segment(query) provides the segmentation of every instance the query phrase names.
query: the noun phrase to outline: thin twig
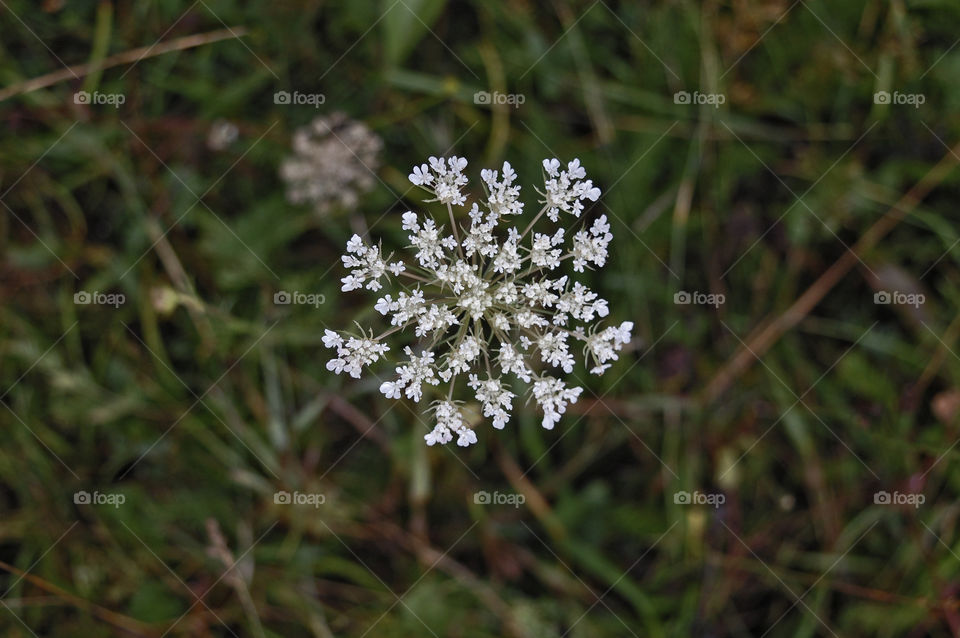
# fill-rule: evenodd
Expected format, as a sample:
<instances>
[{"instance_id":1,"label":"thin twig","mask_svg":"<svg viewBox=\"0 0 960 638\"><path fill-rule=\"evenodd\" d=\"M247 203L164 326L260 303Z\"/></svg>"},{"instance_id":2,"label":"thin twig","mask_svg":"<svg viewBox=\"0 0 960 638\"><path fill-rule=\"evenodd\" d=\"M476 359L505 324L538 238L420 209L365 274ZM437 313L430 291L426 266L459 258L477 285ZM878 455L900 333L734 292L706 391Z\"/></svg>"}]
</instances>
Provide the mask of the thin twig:
<instances>
[{"instance_id":1,"label":"thin twig","mask_svg":"<svg viewBox=\"0 0 960 638\"><path fill-rule=\"evenodd\" d=\"M764 321L744 340L744 344L714 376L705 388L702 397L705 404L710 404L727 391L737 379L783 335L803 320L837 283L885 236L895 227L953 170L960 160L960 143L958 143L879 219L860 238L853 247L849 249L802 294L789 308L778 317Z\"/></svg>"},{"instance_id":2,"label":"thin twig","mask_svg":"<svg viewBox=\"0 0 960 638\"><path fill-rule=\"evenodd\" d=\"M74 595L66 590L37 576L33 575L3 561L0 561L0 569L16 575L32 584L47 593L57 597L75 607L86 611L108 624L137 636L153 636L157 634L156 630L148 624L128 616L115 612L89 601Z\"/></svg>"},{"instance_id":3,"label":"thin twig","mask_svg":"<svg viewBox=\"0 0 960 638\"><path fill-rule=\"evenodd\" d=\"M366 413L358 409L353 405L338 395L333 395L328 406L330 409L357 429L363 437L372 440L384 451L389 451L389 441L383 431L377 428L377 423L371 420Z\"/></svg>"},{"instance_id":4,"label":"thin twig","mask_svg":"<svg viewBox=\"0 0 960 638\"><path fill-rule=\"evenodd\" d=\"M76 79L101 70L135 62L174 51L189 49L227 39L236 39L246 34L247 30L242 27L233 27L179 38L158 44L129 50L94 62L81 64L24 81L0 90L0 103L16 95L27 93L50 86L65 80Z\"/></svg>"}]
</instances>

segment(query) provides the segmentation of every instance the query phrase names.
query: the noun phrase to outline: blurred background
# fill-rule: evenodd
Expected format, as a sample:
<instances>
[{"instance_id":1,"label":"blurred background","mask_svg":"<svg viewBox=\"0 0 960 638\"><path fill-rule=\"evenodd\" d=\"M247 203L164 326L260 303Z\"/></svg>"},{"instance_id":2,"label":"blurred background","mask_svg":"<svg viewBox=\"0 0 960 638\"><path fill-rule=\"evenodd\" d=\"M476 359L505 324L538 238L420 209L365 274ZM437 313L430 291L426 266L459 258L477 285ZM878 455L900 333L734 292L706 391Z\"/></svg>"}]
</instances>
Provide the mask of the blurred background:
<instances>
[{"instance_id":1,"label":"blurred background","mask_svg":"<svg viewBox=\"0 0 960 638\"><path fill-rule=\"evenodd\" d=\"M458 1L293 2L0 0L0 424L0 633L5 636L518 636L882 636L960 636L958 351L960 134L960 6L952 0ZM551 432L526 405L501 433L484 426L476 447L426 448L422 406L383 398L374 377L354 380L326 372L323 329L373 324L371 295L339 292L343 243L356 231L400 252L406 242L398 217L425 198L405 177L429 155L465 155L474 190L481 168L512 162L530 202L543 158L580 159L603 194L586 215L608 215L614 235L608 266L584 280L612 303L610 321L633 321L635 340L606 376L586 379L583 397Z\"/></svg>"}]
</instances>

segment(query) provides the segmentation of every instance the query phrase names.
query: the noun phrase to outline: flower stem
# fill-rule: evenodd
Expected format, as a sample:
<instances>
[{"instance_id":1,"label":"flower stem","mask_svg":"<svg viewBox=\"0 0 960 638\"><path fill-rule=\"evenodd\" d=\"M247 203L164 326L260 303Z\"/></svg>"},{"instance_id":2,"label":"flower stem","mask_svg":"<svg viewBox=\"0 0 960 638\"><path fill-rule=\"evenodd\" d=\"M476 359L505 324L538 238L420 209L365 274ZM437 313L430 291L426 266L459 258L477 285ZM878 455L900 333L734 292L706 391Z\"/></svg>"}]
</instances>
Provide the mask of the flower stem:
<instances>
[{"instance_id":1,"label":"flower stem","mask_svg":"<svg viewBox=\"0 0 960 638\"><path fill-rule=\"evenodd\" d=\"M451 204L448 201L447 207L451 225L451 229L454 237L457 243L457 250L461 258L462 259L466 259L460 242L459 232L454 216Z\"/></svg>"},{"instance_id":2,"label":"flower stem","mask_svg":"<svg viewBox=\"0 0 960 638\"><path fill-rule=\"evenodd\" d=\"M517 243L519 244L520 242L533 227L536 223L543 215L546 212L548 205L545 204L543 208L539 212L528 225L521 234L519 239Z\"/></svg>"},{"instance_id":3,"label":"flower stem","mask_svg":"<svg viewBox=\"0 0 960 638\"><path fill-rule=\"evenodd\" d=\"M400 273L401 276L405 276L425 283L432 283L432 281L424 277L415 274L408 271L409 270L405 270Z\"/></svg>"}]
</instances>

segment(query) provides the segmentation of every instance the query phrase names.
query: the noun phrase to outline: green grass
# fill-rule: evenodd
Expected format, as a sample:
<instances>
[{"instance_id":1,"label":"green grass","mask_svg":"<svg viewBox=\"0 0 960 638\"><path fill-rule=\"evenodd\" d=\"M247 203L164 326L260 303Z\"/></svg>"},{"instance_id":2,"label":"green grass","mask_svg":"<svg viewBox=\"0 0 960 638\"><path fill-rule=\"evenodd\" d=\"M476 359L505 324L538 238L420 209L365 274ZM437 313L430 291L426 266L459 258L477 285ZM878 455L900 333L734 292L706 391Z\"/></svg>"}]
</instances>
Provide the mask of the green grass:
<instances>
[{"instance_id":1,"label":"green grass","mask_svg":"<svg viewBox=\"0 0 960 638\"><path fill-rule=\"evenodd\" d=\"M0 403L5 442L0 453L0 623L3 636L771 636L950 636L960 632L957 409L960 280L956 202L960 187L957 4L944 0L838 3L815 0L500 3L464 1L42 3L7 0L0 10L0 88L15 93L0 102ZM341 247L364 224L393 251L405 245L399 215L423 205L405 178L411 166L443 153L467 156L474 187L481 167L510 160L529 194L543 157L579 158L604 194L590 214L610 217L615 237L608 266L585 281L611 301L611 320L635 322L636 347L602 378L589 378L583 400L550 432L528 406L500 433L486 427L470 450L425 448L423 407L384 399L372 377L357 381L328 373L322 331L371 319L370 296L339 293ZM324 219L286 202L277 172L293 133L319 110L273 103L279 90L325 94L322 112L341 110L371 126L385 141L376 186L358 208ZM20 91L21 82L175 38L220 31L227 26L246 33ZM221 152L204 145L210 125L223 117L239 126L239 140ZM278 289L323 293L320 308L273 305ZM326 495L318 508L275 505L279 489ZM472 95L481 90L524 95L518 108L476 105ZM875 305L881 289L926 295L920 307ZM724 494L720 508L675 504L679 490ZM120 307L74 305L80 290L124 294ZM725 295L719 308L673 304L680 290ZM521 507L475 505L478 490L525 495ZM924 494L918 508L874 505L880 491ZM77 490L125 496L119 507L74 505ZM675 104L677 91L724 94L720 107ZM120 107L74 104L79 90L126 96ZM924 95L922 106L874 103L878 91ZM773 339L757 339L772 322Z\"/></svg>"}]
</instances>

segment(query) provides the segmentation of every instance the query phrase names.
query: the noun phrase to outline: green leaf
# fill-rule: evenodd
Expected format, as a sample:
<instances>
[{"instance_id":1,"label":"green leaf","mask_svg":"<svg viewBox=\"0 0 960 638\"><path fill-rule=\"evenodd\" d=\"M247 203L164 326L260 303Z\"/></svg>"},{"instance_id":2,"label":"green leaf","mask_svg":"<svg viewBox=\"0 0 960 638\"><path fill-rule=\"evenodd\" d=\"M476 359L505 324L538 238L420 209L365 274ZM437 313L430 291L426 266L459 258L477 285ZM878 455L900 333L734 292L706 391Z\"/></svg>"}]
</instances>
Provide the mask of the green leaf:
<instances>
[{"instance_id":1,"label":"green leaf","mask_svg":"<svg viewBox=\"0 0 960 638\"><path fill-rule=\"evenodd\" d=\"M445 0L384 0L383 5L386 12L382 21L384 37L384 57L387 67L393 67L401 65L405 59L430 29L444 9Z\"/></svg>"},{"instance_id":2,"label":"green leaf","mask_svg":"<svg viewBox=\"0 0 960 638\"><path fill-rule=\"evenodd\" d=\"M144 581L133 596L128 611L130 615L144 622L157 623L178 617L184 612L185 608L182 601L176 598L160 583L149 581Z\"/></svg>"}]
</instances>

